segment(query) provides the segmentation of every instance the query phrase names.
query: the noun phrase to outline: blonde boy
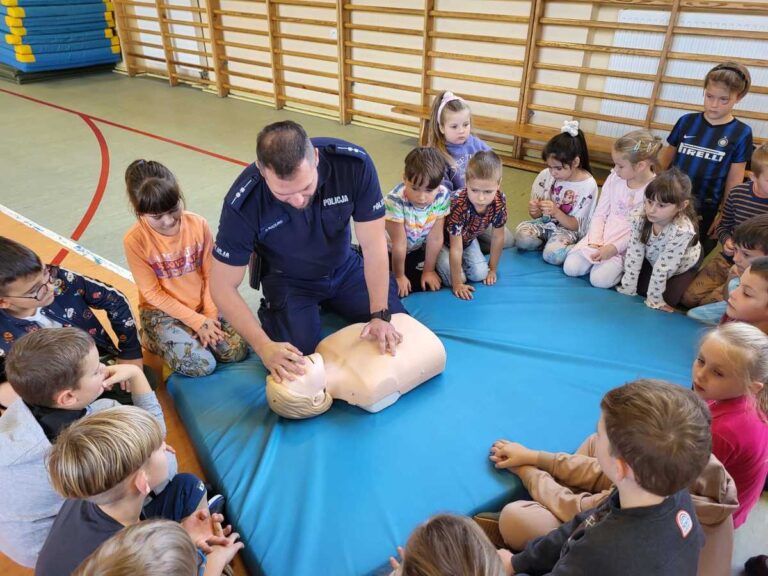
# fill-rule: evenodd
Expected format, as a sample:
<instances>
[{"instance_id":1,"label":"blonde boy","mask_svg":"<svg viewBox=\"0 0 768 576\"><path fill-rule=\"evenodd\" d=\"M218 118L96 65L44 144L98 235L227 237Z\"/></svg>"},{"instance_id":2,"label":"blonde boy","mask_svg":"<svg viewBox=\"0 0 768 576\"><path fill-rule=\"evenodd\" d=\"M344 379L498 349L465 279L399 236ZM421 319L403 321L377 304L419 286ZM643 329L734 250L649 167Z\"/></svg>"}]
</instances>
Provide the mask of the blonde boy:
<instances>
[{"instance_id":1,"label":"blonde boy","mask_svg":"<svg viewBox=\"0 0 768 576\"><path fill-rule=\"evenodd\" d=\"M204 485L191 474L177 474L161 494L155 494L154 489L168 479L168 466L163 432L156 419L138 407L120 406L92 414L74 423L60 433L48 459L48 469L52 486L66 500L58 514L38 558L35 570L37 576L50 576L72 573L78 565L100 545L124 527L138 523L142 517L158 517L181 522L197 543L203 525L202 542L213 536L211 518L207 510ZM145 500L154 494L154 500L146 507ZM202 517L195 514L201 508Z\"/></svg>"}]
</instances>

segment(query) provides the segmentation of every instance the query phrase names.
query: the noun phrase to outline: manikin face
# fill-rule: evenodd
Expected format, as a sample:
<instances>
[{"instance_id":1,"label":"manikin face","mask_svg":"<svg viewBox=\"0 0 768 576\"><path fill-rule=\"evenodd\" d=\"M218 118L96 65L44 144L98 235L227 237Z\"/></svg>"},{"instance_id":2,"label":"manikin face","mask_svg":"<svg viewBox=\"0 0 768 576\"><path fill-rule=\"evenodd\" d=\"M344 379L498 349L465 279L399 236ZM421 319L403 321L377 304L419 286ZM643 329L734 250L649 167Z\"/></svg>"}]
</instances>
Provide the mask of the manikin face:
<instances>
[{"instance_id":1,"label":"manikin face","mask_svg":"<svg viewBox=\"0 0 768 576\"><path fill-rule=\"evenodd\" d=\"M466 142L470 135L471 129L471 125L470 112L469 108L464 108L466 109L455 112L444 110L442 114L443 119L443 123L440 128L447 142L451 144L462 144Z\"/></svg>"},{"instance_id":2,"label":"manikin face","mask_svg":"<svg viewBox=\"0 0 768 576\"><path fill-rule=\"evenodd\" d=\"M281 202L285 203L296 209L301 210L308 207L317 189L319 156L316 148L314 154L314 161L310 162L305 158L290 177L282 179L277 176L274 171L267 167L260 167L261 174L265 179L270 190L274 197Z\"/></svg>"},{"instance_id":3,"label":"manikin face","mask_svg":"<svg viewBox=\"0 0 768 576\"><path fill-rule=\"evenodd\" d=\"M313 405L320 405L323 401L325 397L326 381L326 376L324 362L322 357L318 352L305 357L305 373L296 377L294 380L283 379L281 385L288 389L294 394L312 399Z\"/></svg>"}]
</instances>

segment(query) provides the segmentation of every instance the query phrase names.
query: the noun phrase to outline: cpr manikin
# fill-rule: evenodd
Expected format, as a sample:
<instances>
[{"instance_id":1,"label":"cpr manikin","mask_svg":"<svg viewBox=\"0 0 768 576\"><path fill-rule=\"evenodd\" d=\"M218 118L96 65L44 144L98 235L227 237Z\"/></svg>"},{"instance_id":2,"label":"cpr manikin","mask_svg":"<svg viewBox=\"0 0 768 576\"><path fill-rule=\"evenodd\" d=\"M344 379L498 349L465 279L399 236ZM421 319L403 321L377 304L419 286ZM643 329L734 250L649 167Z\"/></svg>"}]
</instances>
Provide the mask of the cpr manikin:
<instances>
[{"instance_id":1,"label":"cpr manikin","mask_svg":"<svg viewBox=\"0 0 768 576\"><path fill-rule=\"evenodd\" d=\"M315 353L305 357L305 374L291 381L276 382L271 375L267 377L266 393L271 409L286 418L307 418L323 413L329 409L334 399L340 399L371 412L377 412L393 404L399 397L443 371L446 363L446 352L440 340L425 326L407 314L394 314L390 321L403 336L403 341L397 348L396 356L380 354L378 342L360 338L361 324L350 325L326 337L319 343Z\"/></svg>"}]
</instances>

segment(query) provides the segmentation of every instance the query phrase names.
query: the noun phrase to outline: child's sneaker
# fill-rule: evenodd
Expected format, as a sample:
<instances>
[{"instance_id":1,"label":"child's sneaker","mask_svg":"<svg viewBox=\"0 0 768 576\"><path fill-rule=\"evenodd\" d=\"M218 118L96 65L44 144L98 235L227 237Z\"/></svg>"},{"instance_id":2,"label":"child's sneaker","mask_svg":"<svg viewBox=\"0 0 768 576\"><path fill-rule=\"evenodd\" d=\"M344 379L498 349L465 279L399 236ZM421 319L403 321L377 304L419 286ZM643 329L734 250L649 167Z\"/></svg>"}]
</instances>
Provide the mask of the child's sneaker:
<instances>
[{"instance_id":1,"label":"child's sneaker","mask_svg":"<svg viewBox=\"0 0 768 576\"><path fill-rule=\"evenodd\" d=\"M507 546L502 537L499 527L499 521L500 513L495 513L486 512L475 515L473 519L488 537L492 544L497 548L506 548Z\"/></svg>"},{"instance_id":2,"label":"child's sneaker","mask_svg":"<svg viewBox=\"0 0 768 576\"><path fill-rule=\"evenodd\" d=\"M208 508L211 515L216 514L223 514L224 506L226 501L223 495L219 494L216 494L208 500Z\"/></svg>"}]
</instances>

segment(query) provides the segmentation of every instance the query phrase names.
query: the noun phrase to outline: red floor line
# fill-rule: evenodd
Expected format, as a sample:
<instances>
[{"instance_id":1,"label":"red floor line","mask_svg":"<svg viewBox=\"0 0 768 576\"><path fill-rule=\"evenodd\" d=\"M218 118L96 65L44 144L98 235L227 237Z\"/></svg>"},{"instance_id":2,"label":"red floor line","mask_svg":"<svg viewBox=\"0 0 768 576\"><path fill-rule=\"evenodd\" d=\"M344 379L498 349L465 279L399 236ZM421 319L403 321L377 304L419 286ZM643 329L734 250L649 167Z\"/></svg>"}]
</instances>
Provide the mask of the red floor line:
<instances>
[{"instance_id":1,"label":"red floor line","mask_svg":"<svg viewBox=\"0 0 768 576\"><path fill-rule=\"evenodd\" d=\"M182 142L105 119L93 116L65 107L46 101L14 92L9 90L0 88L0 92L14 96L70 113L117 128L138 134L167 143L212 157L241 166L248 166L250 163L234 158L230 157Z\"/></svg>"},{"instance_id":2,"label":"red floor line","mask_svg":"<svg viewBox=\"0 0 768 576\"><path fill-rule=\"evenodd\" d=\"M95 192L87 209L76 228L71 234L71 238L76 241L80 238L87 228L92 220L98 208L106 190L109 175L110 163L109 149L106 140L101 131L91 118L85 115L79 115L92 131L99 145L101 158L101 164L99 178ZM52 261L53 265L60 265L69 252L65 249L61 249Z\"/></svg>"}]
</instances>

